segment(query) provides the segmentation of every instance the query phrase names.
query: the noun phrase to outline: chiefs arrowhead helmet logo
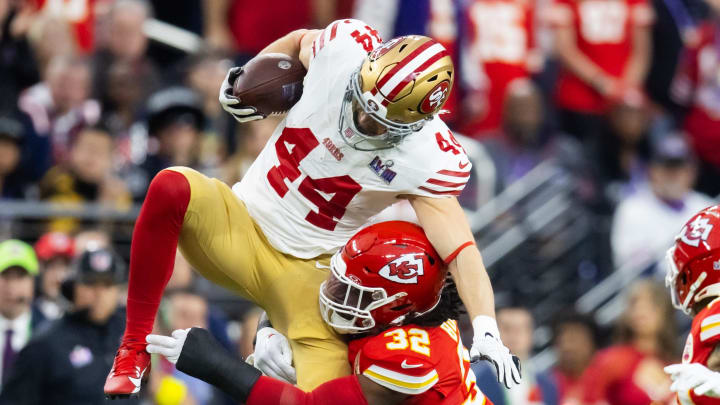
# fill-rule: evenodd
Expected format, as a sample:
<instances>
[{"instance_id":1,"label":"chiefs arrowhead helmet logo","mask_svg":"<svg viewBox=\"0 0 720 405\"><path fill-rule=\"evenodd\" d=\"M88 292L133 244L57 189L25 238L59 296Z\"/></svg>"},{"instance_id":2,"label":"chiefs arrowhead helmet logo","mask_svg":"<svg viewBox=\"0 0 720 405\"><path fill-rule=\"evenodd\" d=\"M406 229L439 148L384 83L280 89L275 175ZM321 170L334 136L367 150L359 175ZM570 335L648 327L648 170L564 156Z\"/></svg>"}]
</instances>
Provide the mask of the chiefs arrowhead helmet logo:
<instances>
[{"instance_id":1,"label":"chiefs arrowhead helmet logo","mask_svg":"<svg viewBox=\"0 0 720 405\"><path fill-rule=\"evenodd\" d=\"M391 281L403 284L418 284L418 276L422 276L424 274L423 263L423 255L403 255L384 266L378 273L381 276Z\"/></svg>"},{"instance_id":2,"label":"chiefs arrowhead helmet logo","mask_svg":"<svg viewBox=\"0 0 720 405\"><path fill-rule=\"evenodd\" d=\"M700 242L704 242L708 239L713 228L713 225L709 223L709 218L699 217L689 224L689 230L687 225L681 231L680 240L686 244L695 247L699 246Z\"/></svg>"}]
</instances>

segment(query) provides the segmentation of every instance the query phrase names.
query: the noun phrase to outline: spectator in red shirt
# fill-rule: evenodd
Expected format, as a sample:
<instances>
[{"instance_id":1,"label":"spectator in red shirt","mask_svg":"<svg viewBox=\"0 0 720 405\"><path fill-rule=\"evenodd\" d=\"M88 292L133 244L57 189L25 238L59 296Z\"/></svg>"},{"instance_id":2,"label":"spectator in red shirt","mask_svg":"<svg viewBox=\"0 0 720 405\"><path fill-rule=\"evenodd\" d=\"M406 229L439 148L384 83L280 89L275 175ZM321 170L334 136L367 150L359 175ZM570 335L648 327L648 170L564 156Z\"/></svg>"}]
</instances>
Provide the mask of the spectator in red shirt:
<instances>
[{"instance_id":1,"label":"spectator in red shirt","mask_svg":"<svg viewBox=\"0 0 720 405\"><path fill-rule=\"evenodd\" d=\"M549 16L556 33L556 51L563 66L556 89L556 102L560 109L563 129L570 134L584 138L596 132L608 102L621 96L628 91L638 91L643 85L650 59L650 26L654 18L653 12L646 0L556 0Z\"/></svg>"},{"instance_id":2,"label":"spectator in red shirt","mask_svg":"<svg viewBox=\"0 0 720 405\"><path fill-rule=\"evenodd\" d=\"M541 54L535 47L534 1L529 0L472 0L464 10L464 17L467 28L466 36L467 41L462 50L462 79L466 92L463 102L466 116L461 129L462 133L476 138L500 128L504 101L509 84L515 80L526 78L540 69L542 62Z\"/></svg>"},{"instance_id":3,"label":"spectator in red shirt","mask_svg":"<svg viewBox=\"0 0 720 405\"><path fill-rule=\"evenodd\" d=\"M559 315L555 320L553 326L553 347L557 357L557 361L551 372L558 391L558 405L579 405L582 398L582 384L581 377L590 363L598 345L598 328L591 316L584 315L571 311Z\"/></svg>"},{"instance_id":4,"label":"spectator in red shirt","mask_svg":"<svg viewBox=\"0 0 720 405\"><path fill-rule=\"evenodd\" d=\"M670 389L671 380L663 371L663 367L677 361L676 328L673 308L666 290L659 284L651 280L645 280L636 283L630 287L627 306L617 325L617 343L597 354L582 377L583 403L589 405L601 404L614 405L622 405L675 404L674 396Z\"/></svg>"},{"instance_id":5,"label":"spectator in red shirt","mask_svg":"<svg viewBox=\"0 0 720 405\"><path fill-rule=\"evenodd\" d=\"M720 77L718 73L720 66L720 3L716 0L707 1L711 6L715 16L713 21L709 21L699 28L699 39L696 44L687 48L672 87L672 94L676 101L689 107L689 112L685 118L684 127L701 162L701 173L697 186L700 191L713 196L720 193L720 183L717 178L720 174Z\"/></svg>"}]
</instances>

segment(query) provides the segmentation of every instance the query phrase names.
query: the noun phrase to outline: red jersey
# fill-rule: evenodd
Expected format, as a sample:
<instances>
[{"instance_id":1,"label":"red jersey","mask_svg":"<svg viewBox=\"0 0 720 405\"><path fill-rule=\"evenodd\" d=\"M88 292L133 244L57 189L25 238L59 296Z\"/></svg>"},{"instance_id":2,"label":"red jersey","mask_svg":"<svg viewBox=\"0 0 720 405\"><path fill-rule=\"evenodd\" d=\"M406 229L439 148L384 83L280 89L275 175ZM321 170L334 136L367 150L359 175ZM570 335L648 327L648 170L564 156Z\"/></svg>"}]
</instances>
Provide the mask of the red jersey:
<instances>
[{"instance_id":1,"label":"red jersey","mask_svg":"<svg viewBox=\"0 0 720 405\"><path fill-rule=\"evenodd\" d=\"M230 30L236 42L237 50L243 53L254 55L277 39L297 29L309 28L312 24L310 0L281 0L267 1L260 4L254 0L232 0L228 14L228 22Z\"/></svg>"},{"instance_id":2,"label":"red jersey","mask_svg":"<svg viewBox=\"0 0 720 405\"><path fill-rule=\"evenodd\" d=\"M685 125L685 130L689 134L695 150L702 160L720 167L720 76L717 72L720 68L720 54L719 41L720 29L716 23L707 23L699 29L699 39L697 43L687 49L673 85L673 96L683 103L691 105L691 109L686 118Z\"/></svg>"},{"instance_id":3,"label":"red jersey","mask_svg":"<svg viewBox=\"0 0 720 405\"><path fill-rule=\"evenodd\" d=\"M72 28L78 48L85 53L92 51L94 38L94 26L95 22L94 13L94 8L97 2L101 2L103 0L30 0L34 3L34 7L38 10L49 15L59 17L68 23Z\"/></svg>"},{"instance_id":4,"label":"red jersey","mask_svg":"<svg viewBox=\"0 0 720 405\"><path fill-rule=\"evenodd\" d=\"M697 363L707 366L708 359L718 343L720 343L720 299L717 299L712 302L695 316L692 322L691 331L687 338L683 354L682 361L684 364L691 363ZM678 403L682 405L716 405L720 404L720 399L696 395L693 391L678 393Z\"/></svg>"},{"instance_id":5,"label":"red jersey","mask_svg":"<svg viewBox=\"0 0 720 405\"><path fill-rule=\"evenodd\" d=\"M579 50L608 75L615 78L621 78L631 55L632 49L632 29L637 26L646 26L652 23L654 14L647 0L555 0L550 16L552 24L556 27L572 27L575 32L576 43ZM559 106L570 110L588 113L602 113L605 108L605 101L600 94L567 69L561 72L557 87L556 100Z\"/></svg>"},{"instance_id":6,"label":"red jersey","mask_svg":"<svg viewBox=\"0 0 720 405\"><path fill-rule=\"evenodd\" d=\"M608 348L596 354L591 364L582 376L583 404L628 405L669 404L674 403L674 396L670 389L671 381L668 375L664 373L663 367L669 364L655 357L639 351L631 346L621 345Z\"/></svg>"},{"instance_id":7,"label":"red jersey","mask_svg":"<svg viewBox=\"0 0 720 405\"><path fill-rule=\"evenodd\" d=\"M484 93L486 100L485 114L467 123L462 130L468 135L499 129L501 123L503 104L508 85L516 79L529 77L528 59L534 46L534 2L530 0L474 0L467 6L465 19L468 29L469 42L463 49L463 76L469 87L468 91ZM478 86L478 82L485 85Z\"/></svg>"},{"instance_id":8,"label":"red jersey","mask_svg":"<svg viewBox=\"0 0 720 405\"><path fill-rule=\"evenodd\" d=\"M469 354L462 344L457 324L454 320L450 320L437 327L430 328L408 325L387 330L379 334L355 340L349 343L349 360L354 366L354 374L363 375L376 383L394 391L412 395L402 404L413 405L478 405L491 404L477 387L475 383L475 376L470 367Z\"/></svg>"}]
</instances>

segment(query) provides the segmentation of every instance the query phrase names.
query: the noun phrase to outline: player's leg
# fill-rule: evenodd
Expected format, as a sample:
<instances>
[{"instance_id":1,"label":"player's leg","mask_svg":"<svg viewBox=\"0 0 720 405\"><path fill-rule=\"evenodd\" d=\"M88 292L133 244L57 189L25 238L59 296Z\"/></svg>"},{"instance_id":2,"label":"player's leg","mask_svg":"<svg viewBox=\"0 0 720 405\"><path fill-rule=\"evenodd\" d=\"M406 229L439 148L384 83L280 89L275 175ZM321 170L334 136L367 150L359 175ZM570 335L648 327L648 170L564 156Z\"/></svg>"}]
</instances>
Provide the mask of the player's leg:
<instances>
[{"instance_id":1,"label":"player's leg","mask_svg":"<svg viewBox=\"0 0 720 405\"><path fill-rule=\"evenodd\" d=\"M178 240L185 214L191 198L191 192L189 182L181 173L164 169L152 181L135 226L131 247L130 270L127 306L126 331L111 371L105 385L105 393L111 396L123 396L139 392L141 379L149 370L149 356L145 351L145 336L151 331L163 291L172 273Z\"/></svg>"},{"instance_id":2,"label":"player's leg","mask_svg":"<svg viewBox=\"0 0 720 405\"><path fill-rule=\"evenodd\" d=\"M113 397L139 392L140 377L149 366L149 357L145 351L145 336L151 332L163 291L172 273L178 243L189 261L199 272L212 281L234 290L252 299L256 295L249 292L256 289L244 289L239 286L252 285L253 276L246 270L252 267L247 264L253 261L253 251L248 238L242 236L254 227L242 204L232 193L228 186L188 168L175 167L161 171L152 182L135 227L131 249L130 272L127 307L126 331L111 372L106 382L105 392ZM229 278L227 272L232 272L236 277Z\"/></svg>"},{"instance_id":3,"label":"player's leg","mask_svg":"<svg viewBox=\"0 0 720 405\"><path fill-rule=\"evenodd\" d=\"M351 374L348 358L347 346L340 338L321 318L318 306L319 287L329 274L328 266L329 257L318 260L303 260L284 255L272 255L272 250L260 249L256 255L257 264L263 267L263 284L265 288L264 307L274 328L284 335L288 337L293 353L293 360L297 373L297 384L301 389L310 390L330 380Z\"/></svg>"},{"instance_id":4,"label":"player's leg","mask_svg":"<svg viewBox=\"0 0 720 405\"><path fill-rule=\"evenodd\" d=\"M193 197L188 207L179 239L180 251L196 271L209 280L241 295L257 304L262 305L263 292L259 282L258 269L254 267L256 246L258 242L258 231L244 205L226 184L218 180L208 178L194 170L182 168L182 172L190 181Z\"/></svg>"},{"instance_id":5,"label":"player's leg","mask_svg":"<svg viewBox=\"0 0 720 405\"><path fill-rule=\"evenodd\" d=\"M304 389L311 389L327 381L350 373L346 345L322 320L318 307L319 286L327 278L329 257L307 260L299 259L281 253L273 248L249 215L245 207L225 184L205 177L196 172L183 169L183 173L190 181L193 197L187 210L179 240L180 249L187 260L205 277L214 282L239 293L265 309L271 321L280 332L289 337L298 374L298 385ZM316 267L319 260L321 267Z\"/></svg>"}]
</instances>

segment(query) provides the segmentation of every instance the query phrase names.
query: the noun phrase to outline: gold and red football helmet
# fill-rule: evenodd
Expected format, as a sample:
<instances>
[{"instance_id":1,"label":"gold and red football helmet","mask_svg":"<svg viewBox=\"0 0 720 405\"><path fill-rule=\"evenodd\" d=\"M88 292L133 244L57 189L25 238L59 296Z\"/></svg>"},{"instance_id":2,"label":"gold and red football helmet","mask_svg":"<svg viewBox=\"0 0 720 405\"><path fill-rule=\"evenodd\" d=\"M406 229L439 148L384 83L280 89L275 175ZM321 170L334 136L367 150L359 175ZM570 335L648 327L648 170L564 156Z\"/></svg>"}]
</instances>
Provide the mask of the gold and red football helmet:
<instances>
[{"instance_id":1,"label":"gold and red football helmet","mask_svg":"<svg viewBox=\"0 0 720 405\"><path fill-rule=\"evenodd\" d=\"M665 282L670 289L673 305L691 315L692 305L711 297L720 297L720 206L716 205L702 210L688 221L682 229L673 246L668 250L666 258L668 267Z\"/></svg>"},{"instance_id":2,"label":"gold and red football helmet","mask_svg":"<svg viewBox=\"0 0 720 405\"><path fill-rule=\"evenodd\" d=\"M408 222L400 221L390 221L372 225L358 232L331 260L331 275L320 287L319 301L322 318L339 333L355 333L368 331L374 328L398 325L431 311L439 303L447 272L445 265L419 226Z\"/></svg>"},{"instance_id":3,"label":"gold and red football helmet","mask_svg":"<svg viewBox=\"0 0 720 405\"><path fill-rule=\"evenodd\" d=\"M447 51L442 45L429 37L417 35L410 35L396 38L384 43L372 51L352 77L343 102L340 131L347 142L358 149L371 150L392 147L408 135L421 129L426 122L439 112L445 103L452 88L454 77L454 68L452 60ZM386 133L380 136L368 136L354 127L354 113L355 109L361 109L386 128ZM362 141L371 146L369 149L360 146Z\"/></svg>"}]
</instances>

